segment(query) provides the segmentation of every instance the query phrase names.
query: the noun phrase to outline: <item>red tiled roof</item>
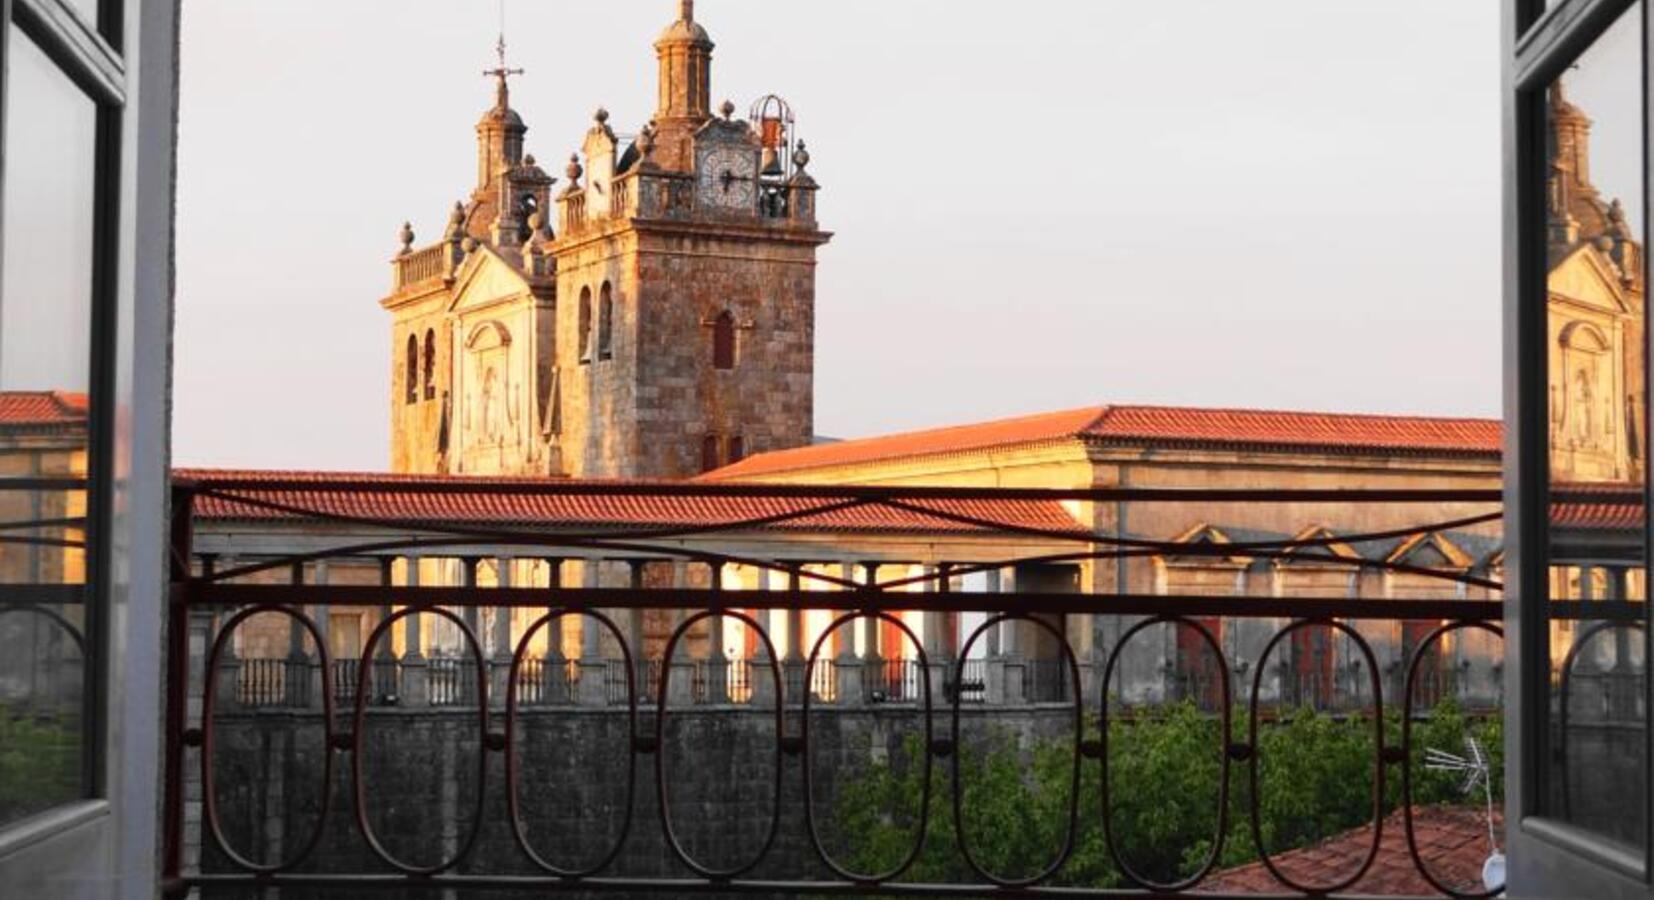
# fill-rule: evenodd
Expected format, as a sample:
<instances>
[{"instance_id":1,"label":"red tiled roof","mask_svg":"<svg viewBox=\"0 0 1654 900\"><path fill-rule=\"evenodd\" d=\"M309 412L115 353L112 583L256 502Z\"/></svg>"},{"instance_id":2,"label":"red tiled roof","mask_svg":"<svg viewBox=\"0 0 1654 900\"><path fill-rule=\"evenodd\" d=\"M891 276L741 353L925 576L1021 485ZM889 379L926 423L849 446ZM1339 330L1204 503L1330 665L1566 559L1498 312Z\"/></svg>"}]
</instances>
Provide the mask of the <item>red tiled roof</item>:
<instances>
[{"instance_id":1,"label":"red tiled roof","mask_svg":"<svg viewBox=\"0 0 1654 900\"><path fill-rule=\"evenodd\" d=\"M1561 499L1551 503L1551 525L1557 528L1574 528L1592 530L1641 530L1645 521L1645 500L1641 491L1635 485L1615 484L1560 483L1552 485L1552 495L1562 495Z\"/></svg>"},{"instance_id":2,"label":"red tiled roof","mask_svg":"<svg viewBox=\"0 0 1654 900\"><path fill-rule=\"evenodd\" d=\"M1070 440L1109 443L1151 443L1198 447L1393 453L1496 457L1501 452L1502 426L1498 420L1143 406L1099 406L1067 411L806 447L758 455L702 477L708 480L732 480L779 473Z\"/></svg>"},{"instance_id":3,"label":"red tiled roof","mask_svg":"<svg viewBox=\"0 0 1654 900\"><path fill-rule=\"evenodd\" d=\"M0 392L0 426L23 427L51 427L82 424L86 421L88 409L88 396L84 393L57 391L38 391L28 392Z\"/></svg>"},{"instance_id":4,"label":"red tiled roof","mask_svg":"<svg viewBox=\"0 0 1654 900\"><path fill-rule=\"evenodd\" d=\"M1415 833L1421 858L1433 876L1444 884L1465 893L1482 893L1481 869L1490 852L1486 821L1481 808L1433 806L1414 808ZM1372 826L1363 826L1309 847L1274 854L1271 859L1282 872L1306 888L1331 885L1352 873L1360 866L1371 846ZM1444 896L1419 873L1408 851L1403 812L1399 809L1384 820L1379 852L1372 866L1347 893L1380 896ZM1288 892L1259 861L1215 873L1199 886L1198 891L1234 894ZM1502 817L1496 809L1494 816L1496 829L1501 828Z\"/></svg>"},{"instance_id":5,"label":"red tiled roof","mask_svg":"<svg viewBox=\"0 0 1654 900\"><path fill-rule=\"evenodd\" d=\"M986 529L915 511L869 506L818 513L808 512L837 502L814 498L636 494L612 493L615 485L629 482L307 472L198 470L176 470L173 476L211 486L214 479L272 483L270 490L236 488L235 496L342 517L398 523L557 527L699 527L729 525L793 513L806 515L761 527L814 531L976 533ZM1059 502L1039 500L950 500L917 500L914 504L941 513L978 519L1009 527L1078 534L1087 533ZM296 514L205 495L196 500L196 514L201 520L274 522L299 520ZM450 489L465 484L487 485L490 490L471 493ZM601 484L606 491L581 493L581 486ZM359 484L361 489L335 490L340 482ZM303 489L305 482L328 485L324 490ZM501 486L521 486L522 492L498 491ZM639 485L658 485L664 482L630 482ZM419 490L440 485L444 491ZM695 486L673 482L691 491Z\"/></svg>"}]
</instances>

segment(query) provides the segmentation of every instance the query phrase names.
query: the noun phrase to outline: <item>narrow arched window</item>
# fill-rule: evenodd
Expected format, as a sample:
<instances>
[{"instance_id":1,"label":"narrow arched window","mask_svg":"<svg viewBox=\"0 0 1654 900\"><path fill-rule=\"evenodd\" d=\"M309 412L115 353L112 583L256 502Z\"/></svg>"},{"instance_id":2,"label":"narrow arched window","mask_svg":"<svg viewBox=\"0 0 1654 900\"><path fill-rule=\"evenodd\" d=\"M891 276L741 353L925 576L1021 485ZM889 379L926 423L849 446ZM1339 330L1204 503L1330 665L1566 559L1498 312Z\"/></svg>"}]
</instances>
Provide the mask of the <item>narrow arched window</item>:
<instances>
[{"instance_id":1,"label":"narrow arched window","mask_svg":"<svg viewBox=\"0 0 1654 900\"><path fill-rule=\"evenodd\" d=\"M741 461L745 456L745 449L744 438L739 435L729 437L726 457L728 465L733 465Z\"/></svg>"},{"instance_id":2,"label":"narrow arched window","mask_svg":"<svg viewBox=\"0 0 1654 900\"><path fill-rule=\"evenodd\" d=\"M434 330L427 330L424 342L423 376L424 400L436 400L436 341Z\"/></svg>"},{"instance_id":3,"label":"narrow arched window","mask_svg":"<svg viewBox=\"0 0 1654 900\"><path fill-rule=\"evenodd\" d=\"M601 288L599 309L598 332L598 354L600 360L608 360L613 358L613 300L611 284L605 282Z\"/></svg>"},{"instance_id":4,"label":"narrow arched window","mask_svg":"<svg viewBox=\"0 0 1654 900\"><path fill-rule=\"evenodd\" d=\"M414 335L410 334L407 341L405 371L405 403L410 404L417 402L419 385L419 347L418 338Z\"/></svg>"},{"instance_id":5,"label":"narrow arched window","mask_svg":"<svg viewBox=\"0 0 1654 900\"><path fill-rule=\"evenodd\" d=\"M578 316L578 340L579 360L582 364L591 362L592 295L590 287L582 288L579 301Z\"/></svg>"},{"instance_id":6,"label":"narrow arched window","mask_svg":"<svg viewBox=\"0 0 1654 900\"><path fill-rule=\"evenodd\" d=\"M711 471L720 467L719 450L719 438L715 435L709 435L704 436L702 444L701 461L702 471Z\"/></svg>"},{"instance_id":7,"label":"narrow arched window","mask_svg":"<svg viewBox=\"0 0 1654 900\"><path fill-rule=\"evenodd\" d=\"M729 310L725 310L717 316L713 323L712 350L714 368L720 370L734 369L736 353L735 319Z\"/></svg>"}]
</instances>

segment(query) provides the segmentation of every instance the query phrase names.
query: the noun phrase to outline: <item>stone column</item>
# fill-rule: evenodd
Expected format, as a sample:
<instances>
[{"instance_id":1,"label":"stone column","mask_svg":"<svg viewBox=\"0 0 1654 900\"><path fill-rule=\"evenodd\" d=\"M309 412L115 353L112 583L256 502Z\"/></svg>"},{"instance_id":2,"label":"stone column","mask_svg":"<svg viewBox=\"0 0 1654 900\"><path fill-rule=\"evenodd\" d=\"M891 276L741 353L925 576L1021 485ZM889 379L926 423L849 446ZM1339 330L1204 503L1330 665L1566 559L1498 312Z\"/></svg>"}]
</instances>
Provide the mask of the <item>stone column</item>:
<instances>
[{"instance_id":1,"label":"stone column","mask_svg":"<svg viewBox=\"0 0 1654 900\"><path fill-rule=\"evenodd\" d=\"M330 637L331 607L313 604L309 608L309 613L317 628L322 646L318 647L312 661L312 703L319 706L323 703L323 694L334 692L334 673L332 669L337 667L338 660L332 658ZM329 582L329 566L326 560L315 562L314 583L323 586ZM330 662L326 666L323 662L324 658Z\"/></svg>"},{"instance_id":2,"label":"stone column","mask_svg":"<svg viewBox=\"0 0 1654 900\"><path fill-rule=\"evenodd\" d=\"M643 661L648 659L646 640L645 610L639 607L629 609L627 618L628 628L627 639L634 658ZM645 590L646 561L641 559L629 559L628 563L629 567L629 584L633 594L640 594Z\"/></svg>"},{"instance_id":3,"label":"stone column","mask_svg":"<svg viewBox=\"0 0 1654 900\"><path fill-rule=\"evenodd\" d=\"M809 685L805 684L805 665L809 648L804 646L803 611L799 595L794 595L781 607L782 641L787 649L779 661L783 675L784 699L787 704L800 704ZM768 589L768 570L763 570L764 588ZM791 586L796 589L801 583L801 577L796 577Z\"/></svg>"},{"instance_id":4,"label":"stone column","mask_svg":"<svg viewBox=\"0 0 1654 900\"><path fill-rule=\"evenodd\" d=\"M404 650L401 661L402 683L402 701L405 706L422 707L429 705L428 662L422 651L422 633L420 617L417 613L411 613L400 621L404 631ZM411 556L405 558L405 586L418 587L420 583L420 558ZM409 604L408 609L416 608Z\"/></svg>"},{"instance_id":5,"label":"stone column","mask_svg":"<svg viewBox=\"0 0 1654 900\"><path fill-rule=\"evenodd\" d=\"M568 617L562 616L551 621L545 626L546 640L546 650L543 660L545 684L544 689L549 698L558 702L565 702L573 699L567 662L562 649ZM549 558L545 560L548 570L548 590L554 601L545 611L548 615L558 608L557 602L562 584L563 559Z\"/></svg>"},{"instance_id":6,"label":"stone column","mask_svg":"<svg viewBox=\"0 0 1654 900\"><path fill-rule=\"evenodd\" d=\"M838 650L834 660L836 687L835 703L842 706L861 706L865 700L864 667L856 652L856 623L853 622L838 632ZM842 563L840 569L841 578L854 581L855 576L854 564Z\"/></svg>"},{"instance_id":7,"label":"stone column","mask_svg":"<svg viewBox=\"0 0 1654 900\"><path fill-rule=\"evenodd\" d=\"M985 703L997 705L1005 703L1005 685L1006 661L1002 647L1002 635L1003 623L986 629L983 639L985 643ZM985 572L985 593L992 595L1000 594L1003 589L1003 570L992 569ZM988 613L990 619L999 613Z\"/></svg>"},{"instance_id":8,"label":"stone column","mask_svg":"<svg viewBox=\"0 0 1654 900\"><path fill-rule=\"evenodd\" d=\"M487 638L480 630L480 609L473 598L461 610L461 618L482 646ZM477 588L477 571L480 559L474 557L464 557L460 559L462 571L462 586L469 591Z\"/></svg>"},{"instance_id":9,"label":"stone column","mask_svg":"<svg viewBox=\"0 0 1654 900\"><path fill-rule=\"evenodd\" d=\"M863 681L864 691L881 690L888 690L882 647L883 622L875 617L869 616L860 620L864 631ZM862 563L863 575L861 584L871 584L876 581L878 564L873 562Z\"/></svg>"},{"instance_id":10,"label":"stone column","mask_svg":"<svg viewBox=\"0 0 1654 900\"><path fill-rule=\"evenodd\" d=\"M491 664L490 693L496 698L495 705L504 706L508 686L510 665L514 655L513 634L513 617L515 608L508 606L495 606L492 624L492 636L493 650ZM514 557L502 556L496 559L498 589L507 589L512 586Z\"/></svg>"},{"instance_id":11,"label":"stone column","mask_svg":"<svg viewBox=\"0 0 1654 900\"><path fill-rule=\"evenodd\" d=\"M310 661L305 648L306 630L299 620L290 618L288 655L283 677L283 689L287 705L294 706L306 706L316 699L310 691ZM290 583L295 586L305 585L305 568L303 563L294 563L290 570Z\"/></svg>"},{"instance_id":12,"label":"stone column","mask_svg":"<svg viewBox=\"0 0 1654 900\"><path fill-rule=\"evenodd\" d=\"M606 675L607 665L601 656L600 637L600 625L592 618L581 616L580 703L584 705L607 705ZM600 575L601 559L585 558L581 561L582 575L582 586L588 590L600 587Z\"/></svg>"}]
</instances>

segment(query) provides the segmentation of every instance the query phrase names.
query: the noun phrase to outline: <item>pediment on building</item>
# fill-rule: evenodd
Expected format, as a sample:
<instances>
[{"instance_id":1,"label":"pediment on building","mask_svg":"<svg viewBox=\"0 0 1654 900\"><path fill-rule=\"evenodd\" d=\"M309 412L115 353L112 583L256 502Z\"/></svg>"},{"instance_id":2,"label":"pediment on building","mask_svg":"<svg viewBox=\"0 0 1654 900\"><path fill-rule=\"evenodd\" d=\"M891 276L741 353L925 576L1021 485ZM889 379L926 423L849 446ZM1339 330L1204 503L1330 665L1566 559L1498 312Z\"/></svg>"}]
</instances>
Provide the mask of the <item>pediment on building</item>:
<instances>
[{"instance_id":1,"label":"pediment on building","mask_svg":"<svg viewBox=\"0 0 1654 900\"><path fill-rule=\"evenodd\" d=\"M1338 535L1326 526L1317 524L1307 527L1294 535L1291 540L1295 545L1310 542L1307 546L1295 546L1285 551L1285 556L1275 561L1276 566L1340 564L1345 561L1357 561L1363 558L1350 544L1338 539Z\"/></svg>"},{"instance_id":2,"label":"pediment on building","mask_svg":"<svg viewBox=\"0 0 1654 900\"><path fill-rule=\"evenodd\" d=\"M1218 548L1233 543L1225 532L1207 523L1202 522L1191 526L1171 539L1172 543L1204 548L1204 552L1181 553L1170 552L1162 556L1161 560L1165 565L1173 567L1200 568L1222 567L1226 568L1245 567L1252 561L1247 556L1223 554Z\"/></svg>"},{"instance_id":3,"label":"pediment on building","mask_svg":"<svg viewBox=\"0 0 1654 900\"><path fill-rule=\"evenodd\" d=\"M448 311L457 313L483 308L531 294L532 286L516 266L485 245L480 247L468 256L457 275Z\"/></svg>"},{"instance_id":4,"label":"pediment on building","mask_svg":"<svg viewBox=\"0 0 1654 900\"><path fill-rule=\"evenodd\" d=\"M1467 571L1474 566L1474 558L1445 535L1435 532L1411 536L1403 541L1386 558L1386 562L1420 568Z\"/></svg>"},{"instance_id":5,"label":"pediment on building","mask_svg":"<svg viewBox=\"0 0 1654 900\"><path fill-rule=\"evenodd\" d=\"M1600 252L1588 244L1581 244L1552 267L1548 277L1548 289L1554 303L1559 299L1585 307L1615 314L1625 314L1631 311L1630 299L1623 288L1618 272Z\"/></svg>"}]
</instances>

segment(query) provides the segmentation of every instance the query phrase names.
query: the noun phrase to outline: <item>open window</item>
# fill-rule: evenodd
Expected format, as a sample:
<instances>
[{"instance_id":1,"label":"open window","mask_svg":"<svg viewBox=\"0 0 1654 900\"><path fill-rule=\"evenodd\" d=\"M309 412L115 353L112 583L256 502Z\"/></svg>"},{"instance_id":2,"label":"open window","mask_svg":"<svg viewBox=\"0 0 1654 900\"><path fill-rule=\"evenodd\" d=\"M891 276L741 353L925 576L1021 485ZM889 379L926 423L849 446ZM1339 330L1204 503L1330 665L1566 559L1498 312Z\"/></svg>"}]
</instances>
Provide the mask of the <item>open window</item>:
<instances>
[{"instance_id":1,"label":"open window","mask_svg":"<svg viewBox=\"0 0 1654 900\"><path fill-rule=\"evenodd\" d=\"M424 341L423 376L423 396L427 401L436 399L436 339L434 330L428 328Z\"/></svg>"},{"instance_id":2,"label":"open window","mask_svg":"<svg viewBox=\"0 0 1654 900\"><path fill-rule=\"evenodd\" d=\"M407 340L405 354L404 399L406 404L410 405L416 403L419 397L419 342L416 336L410 334Z\"/></svg>"},{"instance_id":3,"label":"open window","mask_svg":"<svg viewBox=\"0 0 1654 900\"><path fill-rule=\"evenodd\" d=\"M614 304L612 286L606 281L601 287L598 320L598 359L609 360L613 358L613 326Z\"/></svg>"},{"instance_id":4,"label":"open window","mask_svg":"<svg viewBox=\"0 0 1654 900\"><path fill-rule=\"evenodd\" d=\"M588 286L581 289L578 306L578 356L580 364L587 364L591 362L591 344L593 317L592 302L592 292Z\"/></svg>"},{"instance_id":5,"label":"open window","mask_svg":"<svg viewBox=\"0 0 1654 900\"><path fill-rule=\"evenodd\" d=\"M736 363L736 325L734 315L728 310L723 310L712 322L712 356L714 368L718 370L732 370Z\"/></svg>"}]
</instances>

